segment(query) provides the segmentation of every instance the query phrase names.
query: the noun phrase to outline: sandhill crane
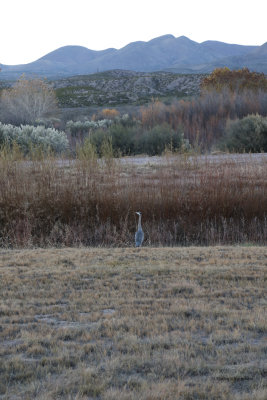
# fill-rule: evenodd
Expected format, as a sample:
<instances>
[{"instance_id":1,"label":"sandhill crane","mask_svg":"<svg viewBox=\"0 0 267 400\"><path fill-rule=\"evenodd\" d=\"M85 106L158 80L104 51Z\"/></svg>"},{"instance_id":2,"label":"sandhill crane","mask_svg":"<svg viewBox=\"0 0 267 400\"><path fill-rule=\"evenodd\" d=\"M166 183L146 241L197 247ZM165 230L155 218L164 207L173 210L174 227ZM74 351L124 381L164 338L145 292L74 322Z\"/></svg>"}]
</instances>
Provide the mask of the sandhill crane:
<instances>
[{"instance_id":1,"label":"sandhill crane","mask_svg":"<svg viewBox=\"0 0 267 400\"><path fill-rule=\"evenodd\" d=\"M138 228L135 234L135 243L136 247L141 247L142 244L144 239L144 233L141 226L141 217L142 215L140 211L139 211L135 213L139 216L138 221Z\"/></svg>"}]
</instances>

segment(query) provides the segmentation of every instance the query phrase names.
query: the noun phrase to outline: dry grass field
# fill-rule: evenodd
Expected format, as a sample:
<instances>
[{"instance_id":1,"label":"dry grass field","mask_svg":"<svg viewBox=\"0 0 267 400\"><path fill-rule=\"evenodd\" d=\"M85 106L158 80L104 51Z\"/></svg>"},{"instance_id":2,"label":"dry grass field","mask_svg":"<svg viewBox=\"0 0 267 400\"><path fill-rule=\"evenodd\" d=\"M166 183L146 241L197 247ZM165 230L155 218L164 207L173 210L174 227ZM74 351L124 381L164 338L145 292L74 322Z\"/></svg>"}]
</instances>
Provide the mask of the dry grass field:
<instances>
[{"instance_id":1,"label":"dry grass field","mask_svg":"<svg viewBox=\"0 0 267 400\"><path fill-rule=\"evenodd\" d=\"M267 301L267 247L226 246L210 247L142 248L81 248L13 250L0 250L0 399L78 399L138 400L209 399L265 400L267 396L267 321L266 317Z\"/></svg>"}]
</instances>

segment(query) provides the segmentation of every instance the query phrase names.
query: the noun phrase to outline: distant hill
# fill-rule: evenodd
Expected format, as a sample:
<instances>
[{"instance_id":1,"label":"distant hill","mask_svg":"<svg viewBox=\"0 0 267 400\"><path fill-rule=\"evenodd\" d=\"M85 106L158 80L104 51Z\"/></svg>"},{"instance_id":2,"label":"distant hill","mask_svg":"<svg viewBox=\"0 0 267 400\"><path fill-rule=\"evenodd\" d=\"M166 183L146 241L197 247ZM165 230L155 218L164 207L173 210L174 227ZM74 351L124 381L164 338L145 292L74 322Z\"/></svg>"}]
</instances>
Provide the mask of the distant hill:
<instances>
[{"instance_id":1,"label":"distant hill","mask_svg":"<svg viewBox=\"0 0 267 400\"><path fill-rule=\"evenodd\" d=\"M209 63L192 65L187 68L183 66L178 65L168 69L170 71L178 73L208 73L212 72L216 68L223 67L227 67L231 69L238 69L246 67L252 71L261 72L267 74L267 42L262 45L263 46L258 46L248 53L245 54L229 56L221 58Z\"/></svg>"},{"instance_id":2,"label":"distant hill","mask_svg":"<svg viewBox=\"0 0 267 400\"><path fill-rule=\"evenodd\" d=\"M176 38L171 35L165 35L146 42L140 41L131 43L120 49L112 48L100 51L91 50L81 46L65 46L58 49L29 64L11 66L1 65L1 79L16 79L22 74L44 76L54 78L76 75L81 75L117 69L143 72L162 71L166 70L181 73L204 73L212 71L215 67L226 66L240 68L246 66L252 70L267 73L267 42L261 46L247 46L235 44L231 44L215 41L206 41L202 43L195 42L184 36Z\"/></svg>"},{"instance_id":3,"label":"distant hill","mask_svg":"<svg viewBox=\"0 0 267 400\"><path fill-rule=\"evenodd\" d=\"M113 70L100 73L76 76L58 79L51 82L56 92L60 107L86 107L95 105L100 106L112 106L122 104L143 104L150 101L152 97L162 99L181 98L198 94L200 89L200 83L205 75L201 74L196 74L186 75L167 72L138 72L122 70Z\"/></svg>"}]
</instances>

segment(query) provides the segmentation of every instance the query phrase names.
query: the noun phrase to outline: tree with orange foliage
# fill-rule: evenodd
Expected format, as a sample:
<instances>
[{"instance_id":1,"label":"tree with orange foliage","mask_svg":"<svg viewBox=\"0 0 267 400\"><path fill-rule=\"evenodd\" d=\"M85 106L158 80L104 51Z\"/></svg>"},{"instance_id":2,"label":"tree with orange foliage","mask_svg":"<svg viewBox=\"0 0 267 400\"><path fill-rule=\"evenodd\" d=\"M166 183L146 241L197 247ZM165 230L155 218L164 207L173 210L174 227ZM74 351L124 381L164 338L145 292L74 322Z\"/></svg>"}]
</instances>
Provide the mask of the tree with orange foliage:
<instances>
[{"instance_id":1,"label":"tree with orange foliage","mask_svg":"<svg viewBox=\"0 0 267 400\"><path fill-rule=\"evenodd\" d=\"M220 92L224 89L228 89L232 92L240 92L246 90L258 91L260 90L267 91L267 79L263 73L252 72L247 68L236 70L231 70L227 67L215 69L210 75L202 80L201 84L201 88L203 92L213 90Z\"/></svg>"},{"instance_id":2,"label":"tree with orange foliage","mask_svg":"<svg viewBox=\"0 0 267 400\"><path fill-rule=\"evenodd\" d=\"M140 111L141 113L141 117L142 125L146 127L150 127L150 128L158 124L160 124L166 122L165 114L166 106L162 102L157 99L152 98L152 99L151 103L147 106L146 107L142 107Z\"/></svg>"},{"instance_id":3,"label":"tree with orange foliage","mask_svg":"<svg viewBox=\"0 0 267 400\"><path fill-rule=\"evenodd\" d=\"M105 118L110 119L114 119L120 115L118 114L120 114L118 110L114 109L110 109L106 108L101 111L101 115Z\"/></svg>"}]
</instances>

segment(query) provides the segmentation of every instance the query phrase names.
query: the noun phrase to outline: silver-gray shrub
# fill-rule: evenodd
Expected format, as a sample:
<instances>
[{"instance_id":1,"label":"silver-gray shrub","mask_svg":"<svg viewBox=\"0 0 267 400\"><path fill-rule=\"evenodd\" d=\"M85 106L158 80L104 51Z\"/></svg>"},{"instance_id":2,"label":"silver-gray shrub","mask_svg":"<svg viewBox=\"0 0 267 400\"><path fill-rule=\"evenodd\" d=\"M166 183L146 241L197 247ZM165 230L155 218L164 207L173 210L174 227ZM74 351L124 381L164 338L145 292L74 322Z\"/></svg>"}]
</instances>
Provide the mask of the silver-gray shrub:
<instances>
[{"instance_id":1,"label":"silver-gray shrub","mask_svg":"<svg viewBox=\"0 0 267 400\"><path fill-rule=\"evenodd\" d=\"M62 153L67 150L69 145L68 140L65 133L57 130L53 128L46 128L43 126L39 126L35 127L31 125L22 125L19 127L9 124L4 124L0 122L0 145L7 145L11 146L15 141L24 154L28 154L33 147L37 147L45 151L51 150L56 153Z\"/></svg>"},{"instance_id":2,"label":"silver-gray shrub","mask_svg":"<svg viewBox=\"0 0 267 400\"><path fill-rule=\"evenodd\" d=\"M71 120L66 123L66 131L71 134L71 136L75 137L82 134L82 135L87 134L91 131L98 130L96 129L103 128L107 128L112 125L114 121L107 119L101 119L103 120L94 121L90 120L80 121L75 121L75 122Z\"/></svg>"}]
</instances>

